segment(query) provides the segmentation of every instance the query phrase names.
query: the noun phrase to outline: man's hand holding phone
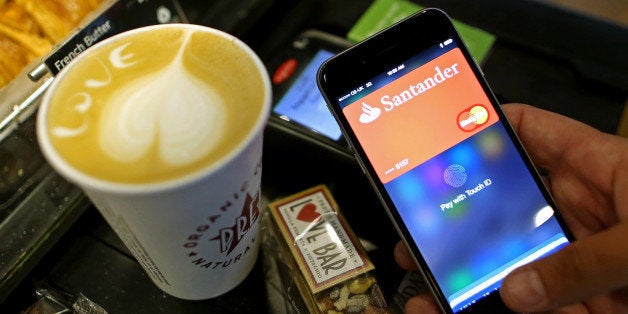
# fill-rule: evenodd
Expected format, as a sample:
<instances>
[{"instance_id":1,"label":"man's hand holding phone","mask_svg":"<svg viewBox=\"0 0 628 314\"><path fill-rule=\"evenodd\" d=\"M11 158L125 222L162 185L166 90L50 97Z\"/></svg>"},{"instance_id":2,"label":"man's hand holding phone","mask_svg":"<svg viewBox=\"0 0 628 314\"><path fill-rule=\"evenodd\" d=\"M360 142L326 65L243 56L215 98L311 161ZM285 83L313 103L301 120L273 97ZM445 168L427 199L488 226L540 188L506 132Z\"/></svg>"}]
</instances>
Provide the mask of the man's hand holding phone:
<instances>
[{"instance_id":1,"label":"man's hand holding phone","mask_svg":"<svg viewBox=\"0 0 628 314\"><path fill-rule=\"evenodd\" d=\"M628 139L602 133L586 125L563 116L526 105L511 104L504 105L503 109L537 167L547 172L547 184L565 219L578 240L559 252L515 270L503 280L501 291L502 299L511 309L522 312L529 312L557 310L582 313L628 313L628 219ZM438 313L438 308L431 296L423 295L410 300L405 308L408 313L427 313L430 309ZM417 269L404 244L399 243L395 249L395 256L402 267Z\"/></svg>"},{"instance_id":2,"label":"man's hand holding phone","mask_svg":"<svg viewBox=\"0 0 628 314\"><path fill-rule=\"evenodd\" d=\"M501 281L514 269L558 251L574 239L555 204L478 67L447 15L438 9L426 9L336 55L322 64L317 75L319 87L380 199L431 290L439 309L448 313L500 313L508 310L500 297Z\"/></svg>"}]
</instances>

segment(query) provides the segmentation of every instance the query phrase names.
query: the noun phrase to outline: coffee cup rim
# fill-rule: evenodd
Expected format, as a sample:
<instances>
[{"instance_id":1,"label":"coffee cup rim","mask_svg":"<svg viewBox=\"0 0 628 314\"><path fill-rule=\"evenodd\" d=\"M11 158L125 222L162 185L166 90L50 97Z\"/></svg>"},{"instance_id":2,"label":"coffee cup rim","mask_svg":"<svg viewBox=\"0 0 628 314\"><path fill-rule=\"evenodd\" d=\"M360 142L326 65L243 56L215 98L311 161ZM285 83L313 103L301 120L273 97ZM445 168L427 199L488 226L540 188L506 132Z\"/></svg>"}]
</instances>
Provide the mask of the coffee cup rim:
<instances>
[{"instance_id":1,"label":"coffee cup rim","mask_svg":"<svg viewBox=\"0 0 628 314\"><path fill-rule=\"evenodd\" d=\"M41 150L51 167L72 183L86 189L125 194L147 194L180 188L199 181L222 168L244 151L263 131L269 117L272 98L272 90L269 75L265 66L255 51L244 42L235 36L224 31L202 25L178 23L167 23L140 27L116 34L95 44L89 48L94 50L131 35L161 28L187 28L215 34L231 41L246 53L257 68L262 80L264 91L264 97L260 114L254 125L246 136L236 147L216 161L191 173L177 177L158 182L136 183L118 182L101 179L83 172L74 167L59 154L50 141L46 118L49 107L50 100L56 87L62 82L67 73L90 54L82 53L77 56L55 76L43 96L37 113L36 130L38 141Z\"/></svg>"}]
</instances>

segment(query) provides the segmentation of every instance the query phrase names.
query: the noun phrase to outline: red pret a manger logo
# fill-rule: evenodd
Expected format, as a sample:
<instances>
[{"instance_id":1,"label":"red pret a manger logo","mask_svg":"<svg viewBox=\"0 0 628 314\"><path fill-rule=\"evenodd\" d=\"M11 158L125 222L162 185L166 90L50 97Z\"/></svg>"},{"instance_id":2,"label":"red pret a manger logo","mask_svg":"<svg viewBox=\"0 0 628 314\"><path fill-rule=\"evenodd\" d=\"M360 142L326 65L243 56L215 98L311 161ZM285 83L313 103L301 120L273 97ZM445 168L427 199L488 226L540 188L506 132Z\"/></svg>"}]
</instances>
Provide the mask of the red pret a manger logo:
<instances>
[{"instance_id":1,"label":"red pret a manger logo","mask_svg":"<svg viewBox=\"0 0 628 314\"><path fill-rule=\"evenodd\" d=\"M221 253L226 253L227 256L236 248L242 239L248 232L259 217L260 212L259 209L259 192L253 197L247 193L241 214L236 218L235 223L232 227L220 229L219 235L209 240L219 240Z\"/></svg>"}]
</instances>

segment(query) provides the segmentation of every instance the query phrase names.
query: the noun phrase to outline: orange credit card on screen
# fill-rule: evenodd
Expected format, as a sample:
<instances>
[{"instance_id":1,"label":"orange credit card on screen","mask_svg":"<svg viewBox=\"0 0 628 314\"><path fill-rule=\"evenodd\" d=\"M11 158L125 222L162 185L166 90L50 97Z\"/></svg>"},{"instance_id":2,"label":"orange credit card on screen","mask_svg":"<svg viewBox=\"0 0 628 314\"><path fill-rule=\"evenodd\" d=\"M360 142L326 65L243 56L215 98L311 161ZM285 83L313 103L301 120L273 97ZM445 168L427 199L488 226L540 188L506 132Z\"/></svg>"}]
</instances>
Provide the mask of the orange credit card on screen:
<instances>
[{"instance_id":1,"label":"orange credit card on screen","mask_svg":"<svg viewBox=\"0 0 628 314\"><path fill-rule=\"evenodd\" d=\"M386 183L469 137L497 121L497 116L460 50L456 48L433 60L347 106L343 109L344 113L382 182Z\"/></svg>"}]
</instances>

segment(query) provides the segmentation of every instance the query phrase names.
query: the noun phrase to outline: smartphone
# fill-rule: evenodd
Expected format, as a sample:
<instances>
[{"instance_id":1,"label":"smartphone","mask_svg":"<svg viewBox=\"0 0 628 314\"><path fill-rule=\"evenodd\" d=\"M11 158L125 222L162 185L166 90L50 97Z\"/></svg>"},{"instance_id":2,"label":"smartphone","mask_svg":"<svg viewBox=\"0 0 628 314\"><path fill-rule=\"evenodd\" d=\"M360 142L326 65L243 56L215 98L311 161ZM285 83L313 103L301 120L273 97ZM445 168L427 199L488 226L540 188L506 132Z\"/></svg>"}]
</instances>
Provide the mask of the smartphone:
<instances>
[{"instance_id":1,"label":"smartphone","mask_svg":"<svg viewBox=\"0 0 628 314\"><path fill-rule=\"evenodd\" d=\"M430 8L419 12L372 36L321 64L317 77L319 87L361 165L403 240L407 244L442 310L448 313L507 311L498 294L501 281L514 268L557 251L573 239L540 177L502 111L477 64L469 53L447 14L438 9Z\"/></svg>"},{"instance_id":2,"label":"smartphone","mask_svg":"<svg viewBox=\"0 0 628 314\"><path fill-rule=\"evenodd\" d=\"M323 97L317 87L316 75L319 67L323 62L343 50L351 46L352 42L333 34L314 29L309 29L300 33L287 45L281 48L267 64L271 75L274 103L269 121L269 126L285 135L301 138L304 142L329 151L346 155L352 158L352 155L337 123L328 108Z\"/></svg>"}]
</instances>

